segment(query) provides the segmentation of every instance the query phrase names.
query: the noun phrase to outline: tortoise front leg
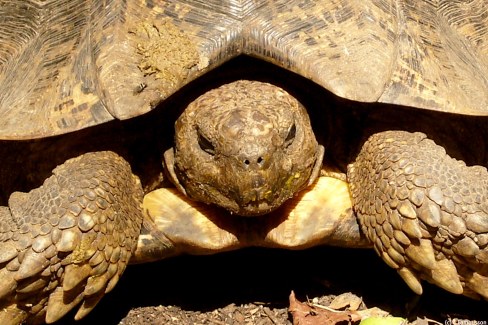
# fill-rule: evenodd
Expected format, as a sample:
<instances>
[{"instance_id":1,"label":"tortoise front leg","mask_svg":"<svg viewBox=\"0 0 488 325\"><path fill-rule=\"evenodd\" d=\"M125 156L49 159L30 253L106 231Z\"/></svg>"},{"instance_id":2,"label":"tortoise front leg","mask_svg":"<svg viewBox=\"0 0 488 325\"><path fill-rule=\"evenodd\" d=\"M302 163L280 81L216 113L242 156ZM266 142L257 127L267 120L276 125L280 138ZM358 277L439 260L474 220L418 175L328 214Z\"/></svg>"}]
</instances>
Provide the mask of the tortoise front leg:
<instances>
[{"instance_id":1,"label":"tortoise front leg","mask_svg":"<svg viewBox=\"0 0 488 325\"><path fill-rule=\"evenodd\" d=\"M451 158L442 147L437 145L423 134L398 131L390 131L373 135L364 145L355 162L348 167L348 175L354 208L359 218L362 230L374 245L377 252L389 266L395 269L415 293L422 294L421 279L425 279L452 293L488 299L488 173L486 168L478 166L467 167L464 162Z\"/></svg>"},{"instance_id":2,"label":"tortoise front leg","mask_svg":"<svg viewBox=\"0 0 488 325\"><path fill-rule=\"evenodd\" d=\"M74 318L79 319L91 311L104 294L110 291L117 282L135 249L143 220L141 206L143 192L138 178L132 175L130 167L122 158L111 152L89 153L67 161L53 170L53 176L47 179L42 186L27 193L13 193L9 200L9 207L0 207L0 324L15 324L26 321L30 323L46 322L50 323L59 319L78 304L83 303Z\"/></svg>"}]
</instances>

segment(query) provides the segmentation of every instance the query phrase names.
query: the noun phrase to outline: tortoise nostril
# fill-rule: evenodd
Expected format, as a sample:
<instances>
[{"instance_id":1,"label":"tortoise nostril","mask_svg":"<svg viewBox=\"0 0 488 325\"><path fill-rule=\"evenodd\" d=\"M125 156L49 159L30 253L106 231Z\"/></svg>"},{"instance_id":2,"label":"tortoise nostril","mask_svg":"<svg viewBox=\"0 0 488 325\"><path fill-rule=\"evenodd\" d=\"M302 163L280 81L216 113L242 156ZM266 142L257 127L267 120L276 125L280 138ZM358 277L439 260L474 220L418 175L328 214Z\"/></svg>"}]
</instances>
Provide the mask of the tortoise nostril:
<instances>
[{"instance_id":1,"label":"tortoise nostril","mask_svg":"<svg viewBox=\"0 0 488 325\"><path fill-rule=\"evenodd\" d=\"M260 168L258 169L263 168L266 161L265 157L261 156L258 157L242 158L241 162L242 162L243 167L248 168L253 168L251 169Z\"/></svg>"}]
</instances>

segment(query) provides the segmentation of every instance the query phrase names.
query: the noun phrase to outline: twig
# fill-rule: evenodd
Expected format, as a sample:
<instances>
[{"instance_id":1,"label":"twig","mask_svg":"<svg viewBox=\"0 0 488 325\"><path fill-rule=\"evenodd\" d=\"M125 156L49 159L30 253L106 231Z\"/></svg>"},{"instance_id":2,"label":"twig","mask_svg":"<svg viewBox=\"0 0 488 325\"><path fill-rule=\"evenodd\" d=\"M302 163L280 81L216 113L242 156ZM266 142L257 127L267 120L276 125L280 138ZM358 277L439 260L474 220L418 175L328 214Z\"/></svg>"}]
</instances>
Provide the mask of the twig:
<instances>
[{"instance_id":1,"label":"twig","mask_svg":"<svg viewBox=\"0 0 488 325\"><path fill-rule=\"evenodd\" d=\"M271 311L268 307L264 307L263 310L264 312L268 317L274 324L278 325L279 323L271 312Z\"/></svg>"},{"instance_id":2,"label":"twig","mask_svg":"<svg viewBox=\"0 0 488 325\"><path fill-rule=\"evenodd\" d=\"M311 306L316 307L320 309L323 309L331 312L340 313L344 311L336 310L334 309L329 307L313 303L309 303L311 302L307 303Z\"/></svg>"}]
</instances>

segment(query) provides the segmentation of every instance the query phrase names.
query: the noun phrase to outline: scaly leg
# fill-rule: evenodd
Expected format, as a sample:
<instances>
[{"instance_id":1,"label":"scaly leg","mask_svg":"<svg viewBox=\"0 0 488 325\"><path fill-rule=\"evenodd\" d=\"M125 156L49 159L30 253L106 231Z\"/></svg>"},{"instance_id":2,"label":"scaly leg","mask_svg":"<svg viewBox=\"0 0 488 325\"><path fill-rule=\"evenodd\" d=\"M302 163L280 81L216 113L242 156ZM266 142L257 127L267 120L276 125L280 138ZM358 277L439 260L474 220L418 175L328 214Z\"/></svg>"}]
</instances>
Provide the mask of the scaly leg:
<instances>
[{"instance_id":1,"label":"scaly leg","mask_svg":"<svg viewBox=\"0 0 488 325\"><path fill-rule=\"evenodd\" d=\"M27 193L13 193L9 200L9 207L0 207L0 324L53 322L59 319L78 304L82 303L75 317L80 319L93 309L102 296L113 288L126 266L136 246L143 218L141 207L143 192L138 178L132 175L130 167L122 158L111 152L99 152L87 154L67 161L53 170L53 176L47 179L42 186Z\"/></svg>"},{"instance_id":2,"label":"scaly leg","mask_svg":"<svg viewBox=\"0 0 488 325\"><path fill-rule=\"evenodd\" d=\"M422 294L420 279L424 279L452 293L488 299L488 173L486 168L478 166L467 167L464 162L449 157L443 148L437 145L423 134L398 131L389 131L373 135L364 145L355 162L348 167L348 176L354 209L358 216L363 231L374 246L377 252L389 266L395 269L415 293Z\"/></svg>"}]
</instances>

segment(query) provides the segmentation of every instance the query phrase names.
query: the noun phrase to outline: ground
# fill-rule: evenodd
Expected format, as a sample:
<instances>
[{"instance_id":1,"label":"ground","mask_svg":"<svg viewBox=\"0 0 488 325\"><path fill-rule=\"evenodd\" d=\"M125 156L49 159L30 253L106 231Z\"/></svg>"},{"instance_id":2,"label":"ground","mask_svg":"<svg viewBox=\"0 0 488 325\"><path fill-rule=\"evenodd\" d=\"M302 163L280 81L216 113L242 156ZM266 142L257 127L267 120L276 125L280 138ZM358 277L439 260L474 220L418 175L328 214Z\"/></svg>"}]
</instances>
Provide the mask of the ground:
<instances>
[{"instance_id":1,"label":"ground","mask_svg":"<svg viewBox=\"0 0 488 325\"><path fill-rule=\"evenodd\" d=\"M424 285L425 294L419 298L411 292L396 273L385 265L371 250L357 250L320 247L304 251L294 251L251 249L208 256L183 256L149 264L130 266L115 289L105 297L87 318L80 322L72 322L73 313L59 324L117 324L128 325L157 324L264 324L291 324L291 317L288 312L289 296L292 290L300 301L312 301L320 305L326 305L337 295L350 292L360 297L368 308L377 307L387 311L396 316L406 317L411 321L421 318L428 318L443 324L455 318L482 321L475 324L486 324L488 318L485 313L487 302L477 301L447 293L428 284Z\"/></svg>"}]
</instances>

